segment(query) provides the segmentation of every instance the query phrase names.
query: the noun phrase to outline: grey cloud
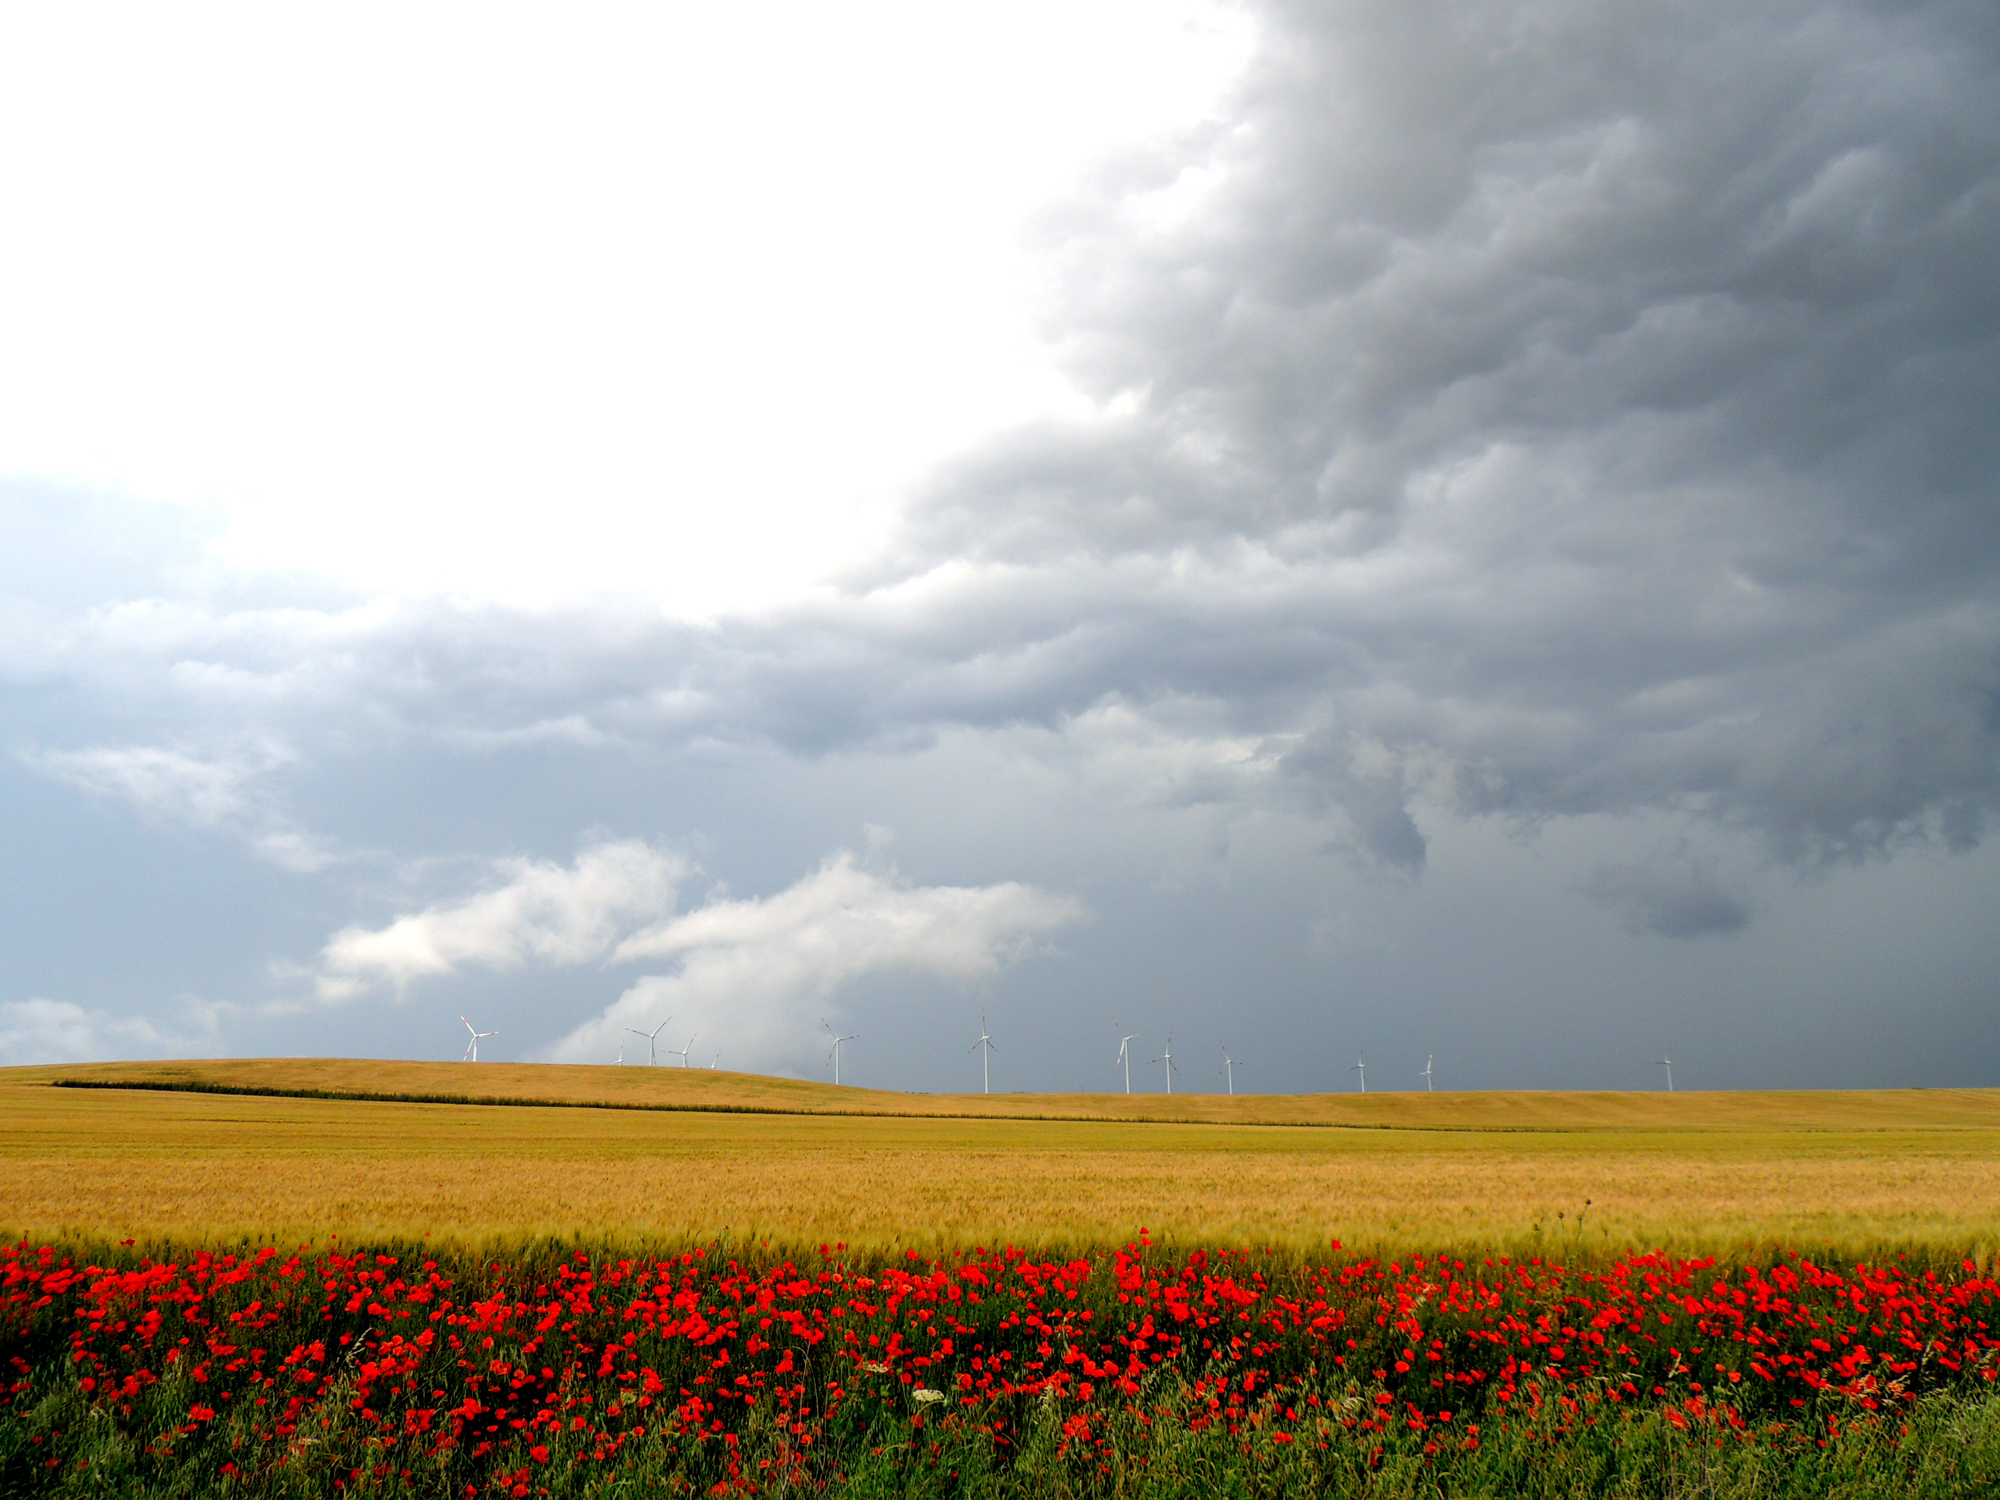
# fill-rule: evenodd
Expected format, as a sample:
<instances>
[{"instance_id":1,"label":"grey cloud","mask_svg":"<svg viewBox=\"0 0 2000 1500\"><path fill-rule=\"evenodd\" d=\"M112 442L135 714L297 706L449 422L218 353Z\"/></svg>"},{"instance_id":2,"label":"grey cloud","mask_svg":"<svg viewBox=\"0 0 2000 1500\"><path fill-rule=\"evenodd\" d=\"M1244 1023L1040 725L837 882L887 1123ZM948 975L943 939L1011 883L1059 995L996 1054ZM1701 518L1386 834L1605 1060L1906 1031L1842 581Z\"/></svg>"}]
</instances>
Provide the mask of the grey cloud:
<instances>
[{"instance_id":1,"label":"grey cloud","mask_svg":"<svg viewBox=\"0 0 2000 1500\"><path fill-rule=\"evenodd\" d=\"M1111 1075L1078 1041L1103 1012L1190 1037L1225 1003L1232 1046L1264 1033L1260 1087L1338 1086L1355 1054L1437 1058L1454 1084L1646 1083L1659 1048L1730 1035L1703 1075L1748 1084L1991 1082L1991 1049L1934 1047L1990 1009L2000 691L2000 23L1991 5L1420 3L1263 5L1263 54L1215 123L1113 164L1048 219L1049 332L1104 413L997 433L926 479L884 554L809 600L697 627L662 617L657 600L596 598L533 611L461 599L356 599L336 586L229 576L184 514L120 502L0 501L0 681L9 715L0 817L20 875L3 915L18 988L1 1000L0 1048L15 1058L221 1046L196 1024L138 1023L185 991L228 996L237 1051L462 1049L461 1007L523 1049L576 1044L608 1062L606 1016L713 1001L719 1028L740 957L790 1048L828 1006L850 1006L873 1040L858 1062L917 1088L969 1082L962 1022L988 1000L1042 1085L1104 1087ZM860 956L830 993L801 923L665 961L645 984L606 957L645 904L562 905L594 841L683 849L743 891L705 904L782 915L816 859L887 823L911 879L882 898L890 914L927 891L987 892L1013 937L1062 932L1061 954L998 944L991 973ZM286 982L353 982L353 1005L264 1015L281 954L321 958ZM339 860L276 878L241 852L279 834ZM1074 891L1094 924L1043 917L1002 893Z\"/></svg>"},{"instance_id":2,"label":"grey cloud","mask_svg":"<svg viewBox=\"0 0 2000 1500\"><path fill-rule=\"evenodd\" d=\"M1679 939L1724 935L1742 930L1753 914L1748 896L1719 876L1713 864L1693 856L1684 844L1634 864L1599 864L1584 885L1585 892L1596 900L1619 911L1629 930Z\"/></svg>"},{"instance_id":3,"label":"grey cloud","mask_svg":"<svg viewBox=\"0 0 2000 1500\"><path fill-rule=\"evenodd\" d=\"M40 669L161 742L224 713L328 760L361 743L496 756L534 747L775 746L800 757L919 750L947 727L1039 726L1112 763L1105 725L1126 725L1132 746L1183 743L1133 789L1138 803L1208 800L1308 810L1374 863L1414 871L1425 857L1410 798L1515 822L1664 810L1750 832L1777 858L1802 865L1866 859L1909 843L1979 841L2000 785L2000 288L1988 271L2000 246L2000 40L1988 9L1937 5L1344 4L1264 7L1265 48L1222 121L1112 167L1047 225L1056 286L1047 319L1078 377L1117 414L1002 434L931 478L890 550L835 597L701 628L664 621L642 600L529 611L443 601L378 601L346 608L221 607L166 593L66 614L37 639Z\"/></svg>"},{"instance_id":4,"label":"grey cloud","mask_svg":"<svg viewBox=\"0 0 2000 1500\"><path fill-rule=\"evenodd\" d=\"M1089 388L1129 409L1103 425L1026 431L967 458L914 514L903 565L967 556L1046 574L1087 559L1105 585L1098 604L1177 666L1183 688L1221 693L1247 712L1280 704L1397 748L1452 758L1460 807L1526 818L1664 806L1754 828L1782 859L1860 858L1909 840L1975 841L1996 798L2000 532L2000 287L1985 270L2000 247L2000 39L1989 12L1961 5L1626 6L1267 5L1267 45L1227 125L1125 164L1050 225L1064 279L1048 319ZM1160 586L1119 592L1143 556L1175 568L1203 558L1216 586L1204 609ZM1184 649L1199 619L1236 614L1229 645L1258 665L1227 682L1221 654Z\"/></svg>"},{"instance_id":5,"label":"grey cloud","mask_svg":"<svg viewBox=\"0 0 2000 1500\"><path fill-rule=\"evenodd\" d=\"M1351 738L1321 732L1310 735L1288 750L1280 763L1282 770L1324 804L1337 810L1347 824L1347 836L1342 842L1378 864L1414 873L1422 870L1428 847L1407 806L1411 794L1400 765L1379 746L1357 745Z\"/></svg>"}]
</instances>

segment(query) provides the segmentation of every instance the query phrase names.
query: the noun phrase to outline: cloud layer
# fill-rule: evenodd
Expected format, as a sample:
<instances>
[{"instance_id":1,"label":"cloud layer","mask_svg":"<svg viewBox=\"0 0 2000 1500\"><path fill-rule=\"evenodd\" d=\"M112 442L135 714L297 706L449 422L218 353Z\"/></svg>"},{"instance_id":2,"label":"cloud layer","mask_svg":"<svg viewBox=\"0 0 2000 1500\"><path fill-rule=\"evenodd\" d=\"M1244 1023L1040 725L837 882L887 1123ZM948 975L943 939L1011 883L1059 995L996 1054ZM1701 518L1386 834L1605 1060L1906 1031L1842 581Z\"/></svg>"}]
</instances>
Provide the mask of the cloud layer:
<instances>
[{"instance_id":1,"label":"cloud layer","mask_svg":"<svg viewBox=\"0 0 2000 1500\"><path fill-rule=\"evenodd\" d=\"M556 1056L609 1060L621 1029L668 1014L741 1056L802 1068L798 1034L902 974L933 986L1005 985L1010 957L1092 913L1101 987L1153 958L1172 977L1214 961L1230 991L1284 995L1304 1027L1329 987L1310 934L1339 932L1349 960L1401 912L1431 912L1382 953L1373 995L1474 994L1518 927L1517 889L1546 891L1548 961L1610 941L1698 966L1757 949L1768 975L1827 949L1786 911L1851 878L1901 890L1914 869L1983 869L2000 783L2000 149L2000 28L1968 3L1601 4L1263 0L1255 56L1215 119L1114 159L1057 199L1037 227L1047 336L1085 398L1065 414L989 432L912 488L879 554L816 589L691 625L648 596L569 595L533 610L467 593L364 596L201 569L202 534L160 540L179 572L132 560L1 572L5 688L22 724L9 768L283 868L309 915L275 914L257 961L323 947L312 977L329 1001L562 968L622 986L536 1023ZM846 858L794 878L868 820L921 830L926 850L907 881ZM477 861L486 886L383 918L380 891L436 860ZM1441 978L1412 956L1497 931L1485 963ZM676 909L694 858L751 894ZM1521 1015L1567 1036L1570 1003L1523 981ZM1958 995L1983 968L1971 957L1927 992ZM773 408L768 444L796 437Z\"/></svg>"},{"instance_id":2,"label":"cloud layer","mask_svg":"<svg viewBox=\"0 0 2000 1500\"><path fill-rule=\"evenodd\" d=\"M1047 220L1048 328L1102 414L1003 432L931 476L880 559L834 594L697 629L615 599L528 612L471 602L379 600L340 611L131 600L70 617L41 641L41 671L162 715L243 714L295 743L334 716L452 750L550 743L768 743L800 755L919 742L943 726L1067 725L1110 704L1191 745L1255 742L1231 794L1320 809L1347 844L1392 867L1422 866L1411 795L1520 820L1669 809L1752 832L1777 859L1802 865L1866 858L1914 841L1970 847L2000 792L2000 435L2000 293L1985 269L2000 238L2000 125L1994 37L1961 6L1784 5L1629 12L1587 3L1479 6L1264 6L1262 47L1222 122L1109 167Z\"/></svg>"}]
</instances>

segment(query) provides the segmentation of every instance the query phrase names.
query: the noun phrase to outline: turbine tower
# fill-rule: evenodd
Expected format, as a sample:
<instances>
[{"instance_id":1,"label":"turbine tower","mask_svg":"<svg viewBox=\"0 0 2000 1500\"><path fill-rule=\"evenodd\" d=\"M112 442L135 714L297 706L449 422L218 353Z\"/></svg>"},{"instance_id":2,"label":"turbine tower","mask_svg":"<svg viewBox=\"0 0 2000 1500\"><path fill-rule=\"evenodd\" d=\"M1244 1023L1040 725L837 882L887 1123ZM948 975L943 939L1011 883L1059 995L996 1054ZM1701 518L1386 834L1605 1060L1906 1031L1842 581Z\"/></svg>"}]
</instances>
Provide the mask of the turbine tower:
<instances>
[{"instance_id":1,"label":"turbine tower","mask_svg":"<svg viewBox=\"0 0 2000 1500\"><path fill-rule=\"evenodd\" d=\"M1165 1052L1162 1057L1151 1060L1148 1065L1165 1062L1166 1068L1166 1093L1172 1095L1172 1077L1177 1070L1173 1063L1171 1053L1171 1033L1168 1034Z\"/></svg>"},{"instance_id":2,"label":"turbine tower","mask_svg":"<svg viewBox=\"0 0 2000 1500\"><path fill-rule=\"evenodd\" d=\"M982 1033L980 1038L967 1052L982 1051L982 1093L990 1093L990 1055L995 1046L986 1030L987 1022L982 1011Z\"/></svg>"},{"instance_id":3,"label":"turbine tower","mask_svg":"<svg viewBox=\"0 0 2000 1500\"><path fill-rule=\"evenodd\" d=\"M1663 1067L1666 1071L1666 1080L1668 1091L1674 1091L1672 1075L1672 1064L1670 1055L1656 1061L1655 1065Z\"/></svg>"},{"instance_id":4,"label":"turbine tower","mask_svg":"<svg viewBox=\"0 0 2000 1500\"><path fill-rule=\"evenodd\" d=\"M1125 1089L1127 1095L1131 1094L1130 1073L1130 1062L1129 1041L1136 1039L1136 1034L1121 1036L1119 1051L1113 1066L1123 1065Z\"/></svg>"},{"instance_id":5,"label":"turbine tower","mask_svg":"<svg viewBox=\"0 0 2000 1500\"><path fill-rule=\"evenodd\" d=\"M477 1042L481 1039L499 1035L499 1030L480 1032L461 1014L460 1019L466 1026L470 1035L470 1043L461 1061L477 1062Z\"/></svg>"},{"instance_id":6,"label":"turbine tower","mask_svg":"<svg viewBox=\"0 0 2000 1500\"><path fill-rule=\"evenodd\" d=\"M1233 1067L1246 1065L1241 1061L1233 1059L1229 1053L1225 1044L1222 1049L1225 1061L1224 1068L1217 1071L1227 1077L1229 1095L1233 1096Z\"/></svg>"},{"instance_id":7,"label":"turbine tower","mask_svg":"<svg viewBox=\"0 0 2000 1500\"><path fill-rule=\"evenodd\" d=\"M1435 1090L1432 1081L1432 1066L1434 1059L1434 1055L1427 1055L1426 1067L1419 1076L1425 1077L1427 1092Z\"/></svg>"},{"instance_id":8,"label":"turbine tower","mask_svg":"<svg viewBox=\"0 0 2000 1500\"><path fill-rule=\"evenodd\" d=\"M1365 1069L1365 1051L1358 1059L1357 1063L1349 1071L1358 1072L1361 1093L1366 1094Z\"/></svg>"},{"instance_id":9,"label":"turbine tower","mask_svg":"<svg viewBox=\"0 0 2000 1500\"><path fill-rule=\"evenodd\" d=\"M649 1065L656 1065L657 1060L656 1049L657 1037L673 1017L669 1016L665 1019L650 1033L636 1028L626 1027L627 1031L647 1039L649 1043Z\"/></svg>"},{"instance_id":10,"label":"turbine tower","mask_svg":"<svg viewBox=\"0 0 2000 1500\"><path fill-rule=\"evenodd\" d=\"M624 1052L626 1044L619 1043L617 1063L622 1066L625 1061Z\"/></svg>"},{"instance_id":11,"label":"turbine tower","mask_svg":"<svg viewBox=\"0 0 2000 1500\"><path fill-rule=\"evenodd\" d=\"M840 1085L840 1049L843 1043L858 1039L859 1034L845 1035L835 1034L830 1025L823 1019L823 1027L834 1040L829 1055L833 1063L834 1079L835 1087Z\"/></svg>"}]
</instances>

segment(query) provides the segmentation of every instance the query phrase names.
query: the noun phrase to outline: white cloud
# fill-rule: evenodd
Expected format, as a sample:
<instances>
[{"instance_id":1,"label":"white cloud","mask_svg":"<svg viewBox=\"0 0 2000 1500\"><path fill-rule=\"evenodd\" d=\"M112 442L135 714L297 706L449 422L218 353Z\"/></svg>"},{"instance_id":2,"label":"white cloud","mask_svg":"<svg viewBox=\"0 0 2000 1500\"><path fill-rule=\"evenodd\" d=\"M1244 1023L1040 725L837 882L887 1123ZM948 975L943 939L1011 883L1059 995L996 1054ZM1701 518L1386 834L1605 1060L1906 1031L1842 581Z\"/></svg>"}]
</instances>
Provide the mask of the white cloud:
<instances>
[{"instance_id":1,"label":"white cloud","mask_svg":"<svg viewBox=\"0 0 2000 1500\"><path fill-rule=\"evenodd\" d=\"M530 964L575 965L604 959L633 926L672 912L678 882L692 871L682 858L637 840L601 842L582 851L570 867L524 859L497 860L494 869L502 884L459 901L435 905L379 928L349 927L335 934L321 952L316 989L322 1001L346 1000L384 981L400 989L416 978L449 974L468 966L510 970Z\"/></svg>"},{"instance_id":2,"label":"white cloud","mask_svg":"<svg viewBox=\"0 0 2000 1500\"><path fill-rule=\"evenodd\" d=\"M193 1032L163 1030L142 1017L117 1016L100 1009L88 1009L68 1001L33 998L24 1001L0 1003L0 1065L28 1065L135 1058L201 1055L215 1051L216 1026L224 1007L192 1003L186 1006Z\"/></svg>"},{"instance_id":3,"label":"white cloud","mask_svg":"<svg viewBox=\"0 0 2000 1500\"><path fill-rule=\"evenodd\" d=\"M286 870L308 874L334 861L333 851L274 807L269 794L258 782L269 772L292 763L296 757L276 742L261 741L251 746L219 755L204 755L174 746L97 747L73 751L25 750L19 757L30 768L82 790L128 803L146 818L208 832L221 832L242 839L262 858Z\"/></svg>"},{"instance_id":4,"label":"white cloud","mask_svg":"<svg viewBox=\"0 0 2000 1500\"><path fill-rule=\"evenodd\" d=\"M1087 920L1088 910L1076 899L1015 882L976 887L916 886L861 866L843 850L789 889L764 899L720 900L631 936L616 950L616 959L681 958L678 973L641 978L601 1015L570 1033L550 1050L556 1061L604 1060L614 1052L626 1026L650 1031L670 1016L688 1031L712 1038L734 1067L801 1068L817 1044L806 1040L841 990L868 975L914 974L962 984L996 972L1023 955L1045 934Z\"/></svg>"},{"instance_id":5,"label":"white cloud","mask_svg":"<svg viewBox=\"0 0 2000 1500\"><path fill-rule=\"evenodd\" d=\"M1235 10L1196 0L1027 0L998 21L969 9L899 0L853 8L784 1L775 8L610 6L553 26L485 7L353 6L336 27L262 8L165 18L145 6L7 19L8 55L24 60L0 95L0 139L39 144L0 154L0 191L12 221L40 227L0 244L0 314L11 356L0 368L0 445L12 470L227 508L227 557L366 580L374 587L538 598L610 585L656 592L683 611L801 586L870 531L871 496L1000 413L1031 410L1063 389L1032 333L1020 224L1046 192L1114 142L1199 117L1246 54L1249 28ZM561 524L539 519L560 493Z\"/></svg>"}]
</instances>

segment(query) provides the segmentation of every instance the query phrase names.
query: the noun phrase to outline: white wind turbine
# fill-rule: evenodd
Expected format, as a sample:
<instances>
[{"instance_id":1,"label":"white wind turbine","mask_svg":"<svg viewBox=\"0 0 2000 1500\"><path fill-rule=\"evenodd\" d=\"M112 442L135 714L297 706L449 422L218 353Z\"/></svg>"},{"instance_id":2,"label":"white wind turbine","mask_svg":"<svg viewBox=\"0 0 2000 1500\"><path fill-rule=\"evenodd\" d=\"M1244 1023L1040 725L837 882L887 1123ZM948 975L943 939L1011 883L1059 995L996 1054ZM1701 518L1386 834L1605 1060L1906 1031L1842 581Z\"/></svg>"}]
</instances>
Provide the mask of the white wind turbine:
<instances>
[{"instance_id":1,"label":"white wind turbine","mask_svg":"<svg viewBox=\"0 0 2000 1500\"><path fill-rule=\"evenodd\" d=\"M1350 1070L1358 1073L1360 1082L1360 1092L1366 1094L1365 1071L1365 1052L1359 1058L1356 1064Z\"/></svg>"},{"instance_id":2,"label":"white wind turbine","mask_svg":"<svg viewBox=\"0 0 2000 1500\"><path fill-rule=\"evenodd\" d=\"M460 1019L467 1027L470 1037L468 1048L461 1061L477 1062L477 1042L481 1039L499 1035L499 1030L480 1032L461 1014Z\"/></svg>"},{"instance_id":3,"label":"white wind turbine","mask_svg":"<svg viewBox=\"0 0 2000 1500\"><path fill-rule=\"evenodd\" d=\"M823 1020L823 1027L833 1039L833 1044L829 1055L833 1062L834 1076L834 1083L837 1087L840 1082L840 1047L845 1042L858 1039L859 1034L841 1036L834 1033L830 1025Z\"/></svg>"},{"instance_id":4,"label":"white wind turbine","mask_svg":"<svg viewBox=\"0 0 2000 1500\"><path fill-rule=\"evenodd\" d=\"M1225 1044L1222 1049L1225 1061L1224 1068L1218 1071L1227 1077L1229 1095L1233 1095L1233 1067L1246 1065L1242 1061L1233 1059L1229 1053Z\"/></svg>"},{"instance_id":5,"label":"white wind turbine","mask_svg":"<svg viewBox=\"0 0 2000 1500\"><path fill-rule=\"evenodd\" d=\"M649 1065L656 1065L657 1060L656 1045L658 1035L671 1020L671 1016L663 1020L651 1033L635 1028L625 1028L628 1032L646 1038L649 1042Z\"/></svg>"},{"instance_id":6,"label":"white wind turbine","mask_svg":"<svg viewBox=\"0 0 2000 1500\"><path fill-rule=\"evenodd\" d=\"M625 1062L624 1052L625 1050L625 1044L619 1043L617 1063L622 1066Z\"/></svg>"},{"instance_id":7,"label":"white wind turbine","mask_svg":"<svg viewBox=\"0 0 2000 1500\"><path fill-rule=\"evenodd\" d=\"M1432 1066L1434 1059L1434 1055L1427 1055L1426 1068L1418 1075L1426 1079L1427 1091L1434 1091Z\"/></svg>"},{"instance_id":8,"label":"white wind turbine","mask_svg":"<svg viewBox=\"0 0 2000 1500\"><path fill-rule=\"evenodd\" d=\"M1172 1095L1172 1077L1177 1070L1173 1063L1171 1053L1171 1033L1168 1034L1165 1052L1162 1057L1151 1060L1148 1065L1165 1062L1166 1068L1166 1093Z\"/></svg>"},{"instance_id":9,"label":"white wind turbine","mask_svg":"<svg viewBox=\"0 0 2000 1500\"><path fill-rule=\"evenodd\" d=\"M1129 1041L1136 1039L1136 1034L1121 1036L1119 1051L1114 1061L1114 1067L1123 1064L1125 1091L1128 1096L1131 1092L1130 1075L1130 1062Z\"/></svg>"},{"instance_id":10,"label":"white wind turbine","mask_svg":"<svg viewBox=\"0 0 2000 1500\"><path fill-rule=\"evenodd\" d=\"M711 1071L717 1069L719 1065L719 1050L714 1053L710 1066Z\"/></svg>"},{"instance_id":11,"label":"white wind turbine","mask_svg":"<svg viewBox=\"0 0 2000 1500\"><path fill-rule=\"evenodd\" d=\"M682 1049L665 1049L667 1055L672 1056L679 1055L682 1059L683 1067L688 1066L688 1055L691 1050L693 1041L699 1033L691 1035L689 1043Z\"/></svg>"},{"instance_id":12,"label":"white wind turbine","mask_svg":"<svg viewBox=\"0 0 2000 1500\"><path fill-rule=\"evenodd\" d=\"M1666 1083L1669 1092L1674 1091L1671 1056L1664 1057L1656 1062L1655 1066L1662 1066L1666 1071Z\"/></svg>"},{"instance_id":13,"label":"white wind turbine","mask_svg":"<svg viewBox=\"0 0 2000 1500\"><path fill-rule=\"evenodd\" d=\"M982 1011L982 1033L980 1038L968 1051L982 1051L982 1093L990 1093L990 1053L997 1048L986 1030L987 1022Z\"/></svg>"}]
</instances>

